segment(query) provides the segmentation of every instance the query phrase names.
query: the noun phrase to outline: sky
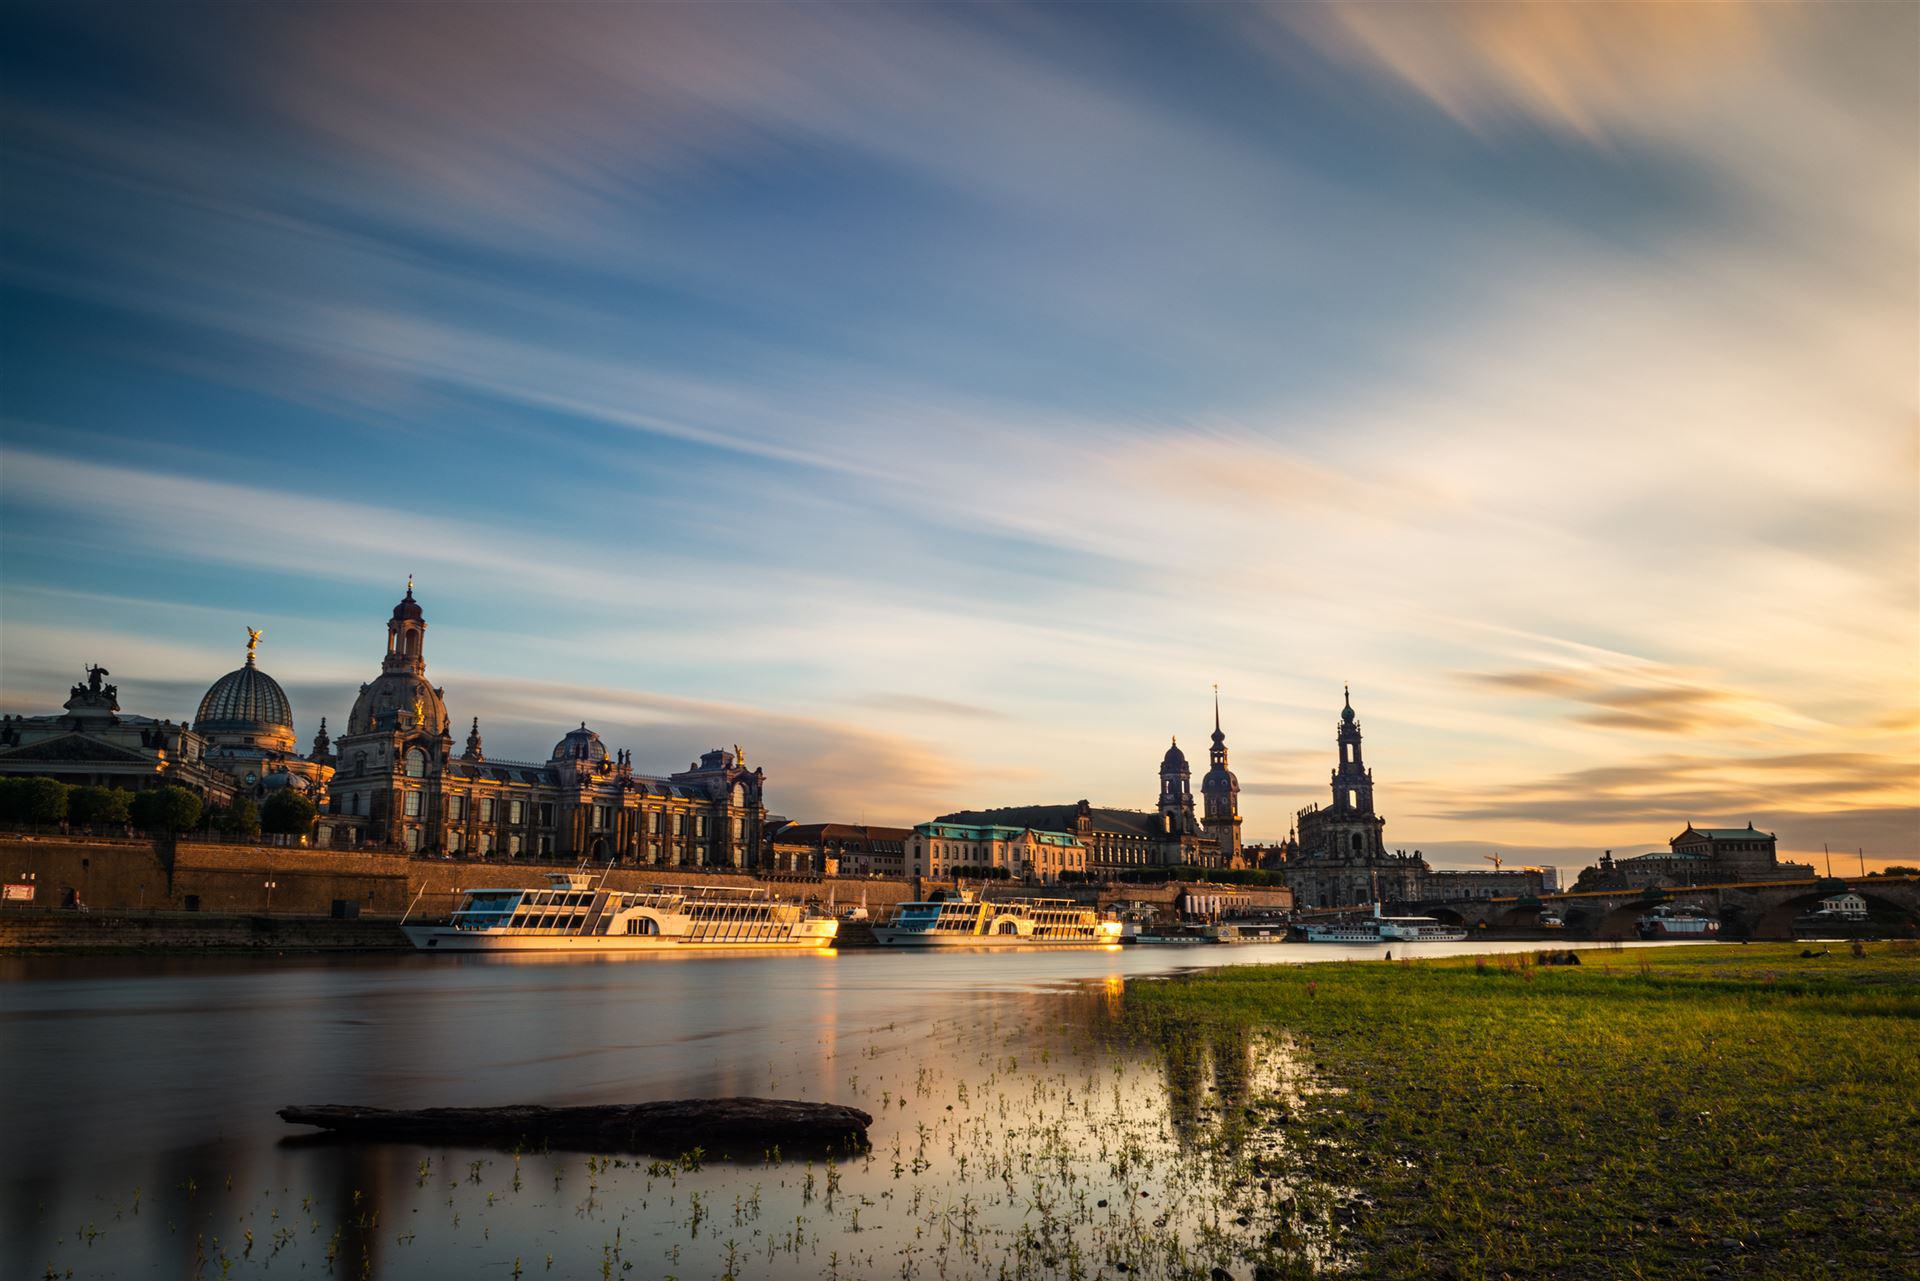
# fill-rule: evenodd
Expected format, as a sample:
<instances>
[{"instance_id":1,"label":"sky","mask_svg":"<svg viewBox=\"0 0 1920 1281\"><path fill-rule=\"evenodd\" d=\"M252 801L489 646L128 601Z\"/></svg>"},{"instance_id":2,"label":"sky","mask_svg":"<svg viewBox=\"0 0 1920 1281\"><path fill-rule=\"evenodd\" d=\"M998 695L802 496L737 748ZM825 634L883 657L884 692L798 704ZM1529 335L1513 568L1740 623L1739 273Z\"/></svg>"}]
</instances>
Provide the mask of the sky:
<instances>
[{"instance_id":1,"label":"sky","mask_svg":"<svg viewBox=\"0 0 1920 1281\"><path fill-rule=\"evenodd\" d=\"M288 688L303 741L377 671L387 615L411 573L428 620L427 664L459 726L479 716L490 755L535 760L582 720L655 773L736 742L767 773L770 808L800 820L911 824L957 808L1070 800L1149 809L1169 735L1202 769L1216 683L1250 841L1278 839L1327 789L1343 683L1351 682L1389 843L1462 867L1491 854L1568 866L1660 847L1689 821L1777 830L1783 849L1912 861L1920 843L1920 10L1910 4L1435 5L6 6L0 25L0 708L55 711L85 660L109 666L126 710L184 719L261 626L260 664Z\"/></svg>"}]
</instances>

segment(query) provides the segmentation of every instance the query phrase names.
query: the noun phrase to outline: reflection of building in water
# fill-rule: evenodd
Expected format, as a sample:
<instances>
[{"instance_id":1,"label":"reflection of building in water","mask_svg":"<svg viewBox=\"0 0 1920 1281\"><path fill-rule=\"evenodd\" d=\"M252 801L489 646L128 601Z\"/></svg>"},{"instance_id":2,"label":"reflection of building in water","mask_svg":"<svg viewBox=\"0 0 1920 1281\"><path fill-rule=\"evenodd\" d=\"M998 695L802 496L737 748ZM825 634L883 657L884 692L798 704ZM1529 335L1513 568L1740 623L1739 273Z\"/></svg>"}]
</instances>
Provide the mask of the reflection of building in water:
<instances>
[{"instance_id":1,"label":"reflection of building in water","mask_svg":"<svg viewBox=\"0 0 1920 1281\"><path fill-rule=\"evenodd\" d=\"M1182 1145L1219 1144L1232 1149L1244 1135L1246 1108L1252 1096L1255 1074L1254 1038L1250 1028L1244 1025L1217 1023L1161 1031L1159 1048L1166 1081L1169 1118Z\"/></svg>"}]
</instances>

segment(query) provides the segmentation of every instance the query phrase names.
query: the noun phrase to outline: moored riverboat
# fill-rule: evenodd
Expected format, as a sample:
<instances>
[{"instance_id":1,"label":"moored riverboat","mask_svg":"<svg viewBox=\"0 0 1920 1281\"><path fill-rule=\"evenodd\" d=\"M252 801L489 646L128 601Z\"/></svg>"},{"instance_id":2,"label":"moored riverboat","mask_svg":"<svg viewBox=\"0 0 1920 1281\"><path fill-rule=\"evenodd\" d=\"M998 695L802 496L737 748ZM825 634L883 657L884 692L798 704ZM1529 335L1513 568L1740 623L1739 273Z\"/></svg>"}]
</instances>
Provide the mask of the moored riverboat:
<instances>
[{"instance_id":1,"label":"moored riverboat","mask_svg":"<svg viewBox=\"0 0 1920 1281\"><path fill-rule=\"evenodd\" d=\"M839 923L799 902L775 898L768 889L703 886L665 886L637 891L608 890L586 873L553 873L547 889L497 888L468 890L446 924L403 924L401 928L417 949L447 952L497 952L520 951L597 953L699 950L816 950L833 946Z\"/></svg>"},{"instance_id":2,"label":"moored riverboat","mask_svg":"<svg viewBox=\"0 0 1920 1281\"><path fill-rule=\"evenodd\" d=\"M1637 920L1636 929L1640 938L1647 939L1673 937L1704 937L1718 934L1721 923L1701 909L1690 905L1659 904Z\"/></svg>"},{"instance_id":3,"label":"moored riverboat","mask_svg":"<svg viewBox=\"0 0 1920 1281\"><path fill-rule=\"evenodd\" d=\"M1468 938L1468 930L1425 916L1385 917L1376 902L1371 916L1351 920L1308 923L1301 929L1305 941L1312 943L1337 943L1360 944L1431 942L1461 942Z\"/></svg>"},{"instance_id":4,"label":"moored riverboat","mask_svg":"<svg viewBox=\"0 0 1920 1281\"><path fill-rule=\"evenodd\" d=\"M875 941L882 946L966 946L1097 945L1121 943L1123 923L1071 900L1027 898L985 900L970 892L943 899L903 903L890 920L873 927Z\"/></svg>"}]
</instances>

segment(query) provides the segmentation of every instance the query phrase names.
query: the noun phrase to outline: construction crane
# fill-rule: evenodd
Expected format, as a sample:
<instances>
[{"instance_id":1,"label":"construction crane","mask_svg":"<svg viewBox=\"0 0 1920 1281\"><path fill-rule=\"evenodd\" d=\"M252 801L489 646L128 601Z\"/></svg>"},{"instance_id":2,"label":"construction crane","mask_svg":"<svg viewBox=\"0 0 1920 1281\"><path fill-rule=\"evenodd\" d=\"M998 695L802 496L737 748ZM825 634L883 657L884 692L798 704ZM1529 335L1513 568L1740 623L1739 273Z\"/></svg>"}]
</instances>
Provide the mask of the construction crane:
<instances>
[{"instance_id":1,"label":"construction crane","mask_svg":"<svg viewBox=\"0 0 1920 1281\"><path fill-rule=\"evenodd\" d=\"M1498 852L1489 855L1483 856L1483 860L1492 862L1496 871L1500 869L1504 860Z\"/></svg>"}]
</instances>

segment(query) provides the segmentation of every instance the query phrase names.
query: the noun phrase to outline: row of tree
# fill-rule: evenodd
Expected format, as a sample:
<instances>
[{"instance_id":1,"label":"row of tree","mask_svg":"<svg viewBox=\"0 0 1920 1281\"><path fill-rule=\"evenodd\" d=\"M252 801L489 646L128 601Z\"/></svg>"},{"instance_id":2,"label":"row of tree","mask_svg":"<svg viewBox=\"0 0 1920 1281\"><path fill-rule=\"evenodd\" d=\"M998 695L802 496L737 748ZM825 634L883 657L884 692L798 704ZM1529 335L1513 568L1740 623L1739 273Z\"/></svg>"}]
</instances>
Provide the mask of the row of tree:
<instances>
[{"instance_id":1,"label":"row of tree","mask_svg":"<svg viewBox=\"0 0 1920 1281\"><path fill-rule=\"evenodd\" d=\"M98 786L76 786L39 776L0 776L0 823L51 827L63 824L95 830L131 827L153 836L205 829L242 837L267 834L303 837L310 832L318 812L310 798L290 790L277 792L257 807L249 797L237 796L226 807L207 807L198 795L182 787L170 785L136 791Z\"/></svg>"}]
</instances>

